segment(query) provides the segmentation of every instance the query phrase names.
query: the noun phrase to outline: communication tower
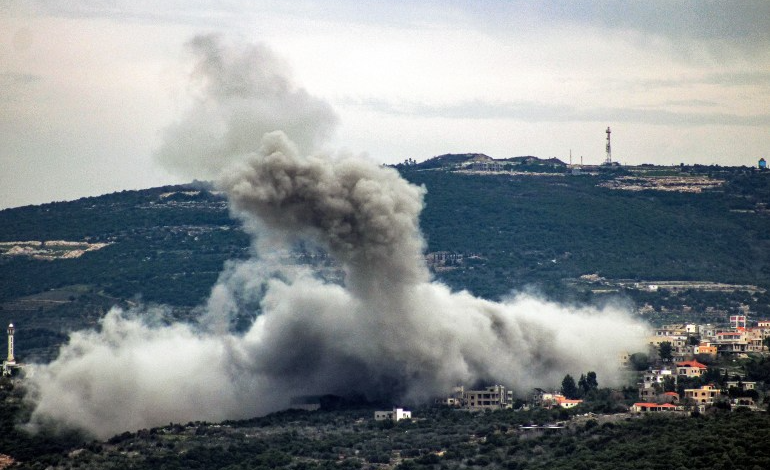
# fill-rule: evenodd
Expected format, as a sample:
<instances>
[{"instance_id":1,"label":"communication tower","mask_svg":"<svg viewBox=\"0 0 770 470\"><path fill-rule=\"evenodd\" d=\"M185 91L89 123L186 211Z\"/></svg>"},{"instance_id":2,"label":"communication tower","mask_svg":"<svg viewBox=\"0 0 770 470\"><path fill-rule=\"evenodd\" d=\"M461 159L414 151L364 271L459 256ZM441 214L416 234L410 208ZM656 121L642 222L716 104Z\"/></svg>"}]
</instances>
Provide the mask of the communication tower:
<instances>
[{"instance_id":1,"label":"communication tower","mask_svg":"<svg viewBox=\"0 0 770 470\"><path fill-rule=\"evenodd\" d=\"M611 130L609 126L606 131L607 136L606 145L606 157L604 163L606 165L612 165L611 150Z\"/></svg>"},{"instance_id":2,"label":"communication tower","mask_svg":"<svg viewBox=\"0 0 770 470\"><path fill-rule=\"evenodd\" d=\"M7 330L8 336L8 354L7 363L15 363L14 352L14 335L15 329L12 323L10 323Z\"/></svg>"}]
</instances>

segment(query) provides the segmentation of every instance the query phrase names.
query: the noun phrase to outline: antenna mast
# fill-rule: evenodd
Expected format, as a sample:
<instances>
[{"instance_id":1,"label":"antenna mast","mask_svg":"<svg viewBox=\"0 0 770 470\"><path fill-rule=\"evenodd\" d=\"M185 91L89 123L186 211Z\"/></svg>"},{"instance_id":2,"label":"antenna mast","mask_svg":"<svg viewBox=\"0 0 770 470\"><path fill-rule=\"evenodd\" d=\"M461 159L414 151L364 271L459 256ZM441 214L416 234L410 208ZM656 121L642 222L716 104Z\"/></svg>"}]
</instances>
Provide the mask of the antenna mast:
<instances>
[{"instance_id":1,"label":"antenna mast","mask_svg":"<svg viewBox=\"0 0 770 470\"><path fill-rule=\"evenodd\" d=\"M610 127L608 127L606 131L607 136L606 145L606 158L604 164L607 165L611 165L612 163L611 152L611 138L610 140L611 132Z\"/></svg>"}]
</instances>

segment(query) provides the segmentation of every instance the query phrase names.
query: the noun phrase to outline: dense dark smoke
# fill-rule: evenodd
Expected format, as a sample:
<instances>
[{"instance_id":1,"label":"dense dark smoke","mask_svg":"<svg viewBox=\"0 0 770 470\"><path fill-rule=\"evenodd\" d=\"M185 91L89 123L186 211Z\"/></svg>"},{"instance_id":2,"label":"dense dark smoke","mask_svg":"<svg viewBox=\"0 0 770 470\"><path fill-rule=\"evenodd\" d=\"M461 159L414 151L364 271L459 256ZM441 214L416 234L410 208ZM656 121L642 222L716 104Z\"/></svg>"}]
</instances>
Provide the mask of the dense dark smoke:
<instances>
[{"instance_id":1,"label":"dense dark smoke","mask_svg":"<svg viewBox=\"0 0 770 470\"><path fill-rule=\"evenodd\" d=\"M287 407L291 395L362 392L373 398L415 402L446 393L457 383L502 382L523 393L535 386L556 386L566 374L595 370L604 385L618 381L618 353L642 349L646 329L623 309L566 306L522 294L501 302L490 302L433 281L422 257L424 244L418 224L424 190L403 180L396 171L355 157L309 156L279 131L263 132L267 127L261 122L237 124L261 135L257 144L251 134L237 145L238 157L219 175L218 184L229 196L232 209L253 233L259 254L247 261L228 265L214 288L198 325L158 326L145 320L149 312L110 311L99 330L75 333L52 364L36 367L31 381L36 405L32 422L51 421L82 427L103 438L120 431L182 421L244 418ZM328 282L310 267L283 266L274 252L290 248L299 239L325 249L341 266L346 276L341 284ZM262 312L243 335L228 330L230 318L258 304ZM220 95L212 90L207 96L213 100ZM215 40L213 50L225 52Z\"/></svg>"},{"instance_id":2,"label":"dense dark smoke","mask_svg":"<svg viewBox=\"0 0 770 470\"><path fill-rule=\"evenodd\" d=\"M285 236L311 239L326 248L348 271L348 285L359 297L372 299L375 292L391 300L398 297L402 288L430 279L425 264L415 262L423 253L423 243L418 224L424 190L403 180L396 171L378 167L362 159L333 159L321 157L301 157L281 131L265 135L260 153L246 164L233 167L222 176L220 184L228 192L233 208L249 217L255 217L273 231L279 231Z\"/></svg>"}]
</instances>

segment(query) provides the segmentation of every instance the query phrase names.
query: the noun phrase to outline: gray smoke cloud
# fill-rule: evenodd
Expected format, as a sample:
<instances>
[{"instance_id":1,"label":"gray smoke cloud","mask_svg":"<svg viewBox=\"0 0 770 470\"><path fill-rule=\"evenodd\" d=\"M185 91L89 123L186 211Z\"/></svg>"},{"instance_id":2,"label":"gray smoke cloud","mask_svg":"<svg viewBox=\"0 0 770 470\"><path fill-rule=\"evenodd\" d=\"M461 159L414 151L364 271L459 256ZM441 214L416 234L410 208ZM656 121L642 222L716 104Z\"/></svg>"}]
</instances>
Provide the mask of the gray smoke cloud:
<instances>
[{"instance_id":1,"label":"gray smoke cloud","mask_svg":"<svg viewBox=\"0 0 770 470\"><path fill-rule=\"evenodd\" d=\"M308 153L331 135L337 125L338 119L331 107L325 102L312 96L305 90L294 85L287 65L264 44L239 45L227 44L221 37L214 35L200 35L188 42L187 49L194 59L191 80L192 86L196 91L192 107L180 120L165 130L163 143L156 153L155 158L167 168L184 176L207 179L215 178L223 167L257 150L264 133L281 130L290 135L302 152Z\"/></svg>"},{"instance_id":2,"label":"gray smoke cloud","mask_svg":"<svg viewBox=\"0 0 770 470\"><path fill-rule=\"evenodd\" d=\"M227 192L233 211L254 235L255 257L246 261L229 263L215 286L197 324L164 325L149 320L153 312L111 310L96 331L76 332L51 364L35 366L30 382L34 424L51 422L83 428L102 438L120 432L176 422L246 418L288 407L292 395L361 392L374 399L415 402L446 394L455 384L503 383L524 394L535 386L557 386L565 374L595 370L603 386L619 382L618 354L643 349L647 328L622 307L567 306L522 293L497 303L454 291L432 279L423 258L424 243L418 224L425 189L407 183L396 171L356 157L307 154L281 131L262 132L267 126L260 122L239 122L238 127L260 133L258 144L253 135L237 145L237 158L218 175L218 186ZM284 253L299 239L328 251L344 272L344 280L330 283L319 269L282 262ZM228 327L235 316L253 312L257 305L261 312L245 333L235 333Z\"/></svg>"},{"instance_id":3,"label":"gray smoke cloud","mask_svg":"<svg viewBox=\"0 0 770 470\"><path fill-rule=\"evenodd\" d=\"M376 298L396 299L403 287L428 280L430 276L424 263L414 262L423 254L424 244L419 229L419 218L424 190L403 180L395 170L382 168L362 159L353 158L335 159L319 156L302 157L284 134L279 131L265 135L259 155L245 164L230 168L220 179L220 186L227 191L233 208L248 218L254 217L274 232L279 232L285 237L298 237L313 240L328 250L348 270L348 286L359 296L372 300Z\"/></svg>"}]
</instances>

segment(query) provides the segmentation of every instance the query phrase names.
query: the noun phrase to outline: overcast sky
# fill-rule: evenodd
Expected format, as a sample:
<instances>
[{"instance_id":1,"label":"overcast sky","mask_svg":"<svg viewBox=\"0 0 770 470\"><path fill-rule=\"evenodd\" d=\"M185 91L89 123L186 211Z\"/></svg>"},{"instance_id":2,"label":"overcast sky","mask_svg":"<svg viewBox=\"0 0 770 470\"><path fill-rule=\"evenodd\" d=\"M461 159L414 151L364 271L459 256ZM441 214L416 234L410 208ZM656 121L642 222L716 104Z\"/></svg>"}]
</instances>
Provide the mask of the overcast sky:
<instances>
[{"instance_id":1,"label":"overcast sky","mask_svg":"<svg viewBox=\"0 0 770 470\"><path fill-rule=\"evenodd\" d=\"M4 0L0 5L0 209L190 180L167 172L154 159L164 131L192 108L191 58L184 46L197 34L221 33L231 43L264 44L285 61L296 87L329 104L339 118L336 130L324 147L329 150L345 149L383 163L396 163L410 157L419 161L444 153L480 152L498 158L526 155L567 160L600 163L604 158L605 128L612 126L613 159L625 163L756 165L758 158L770 156L770 3L766 1L501 1L338 0L322 1L30 1Z\"/></svg>"}]
</instances>

